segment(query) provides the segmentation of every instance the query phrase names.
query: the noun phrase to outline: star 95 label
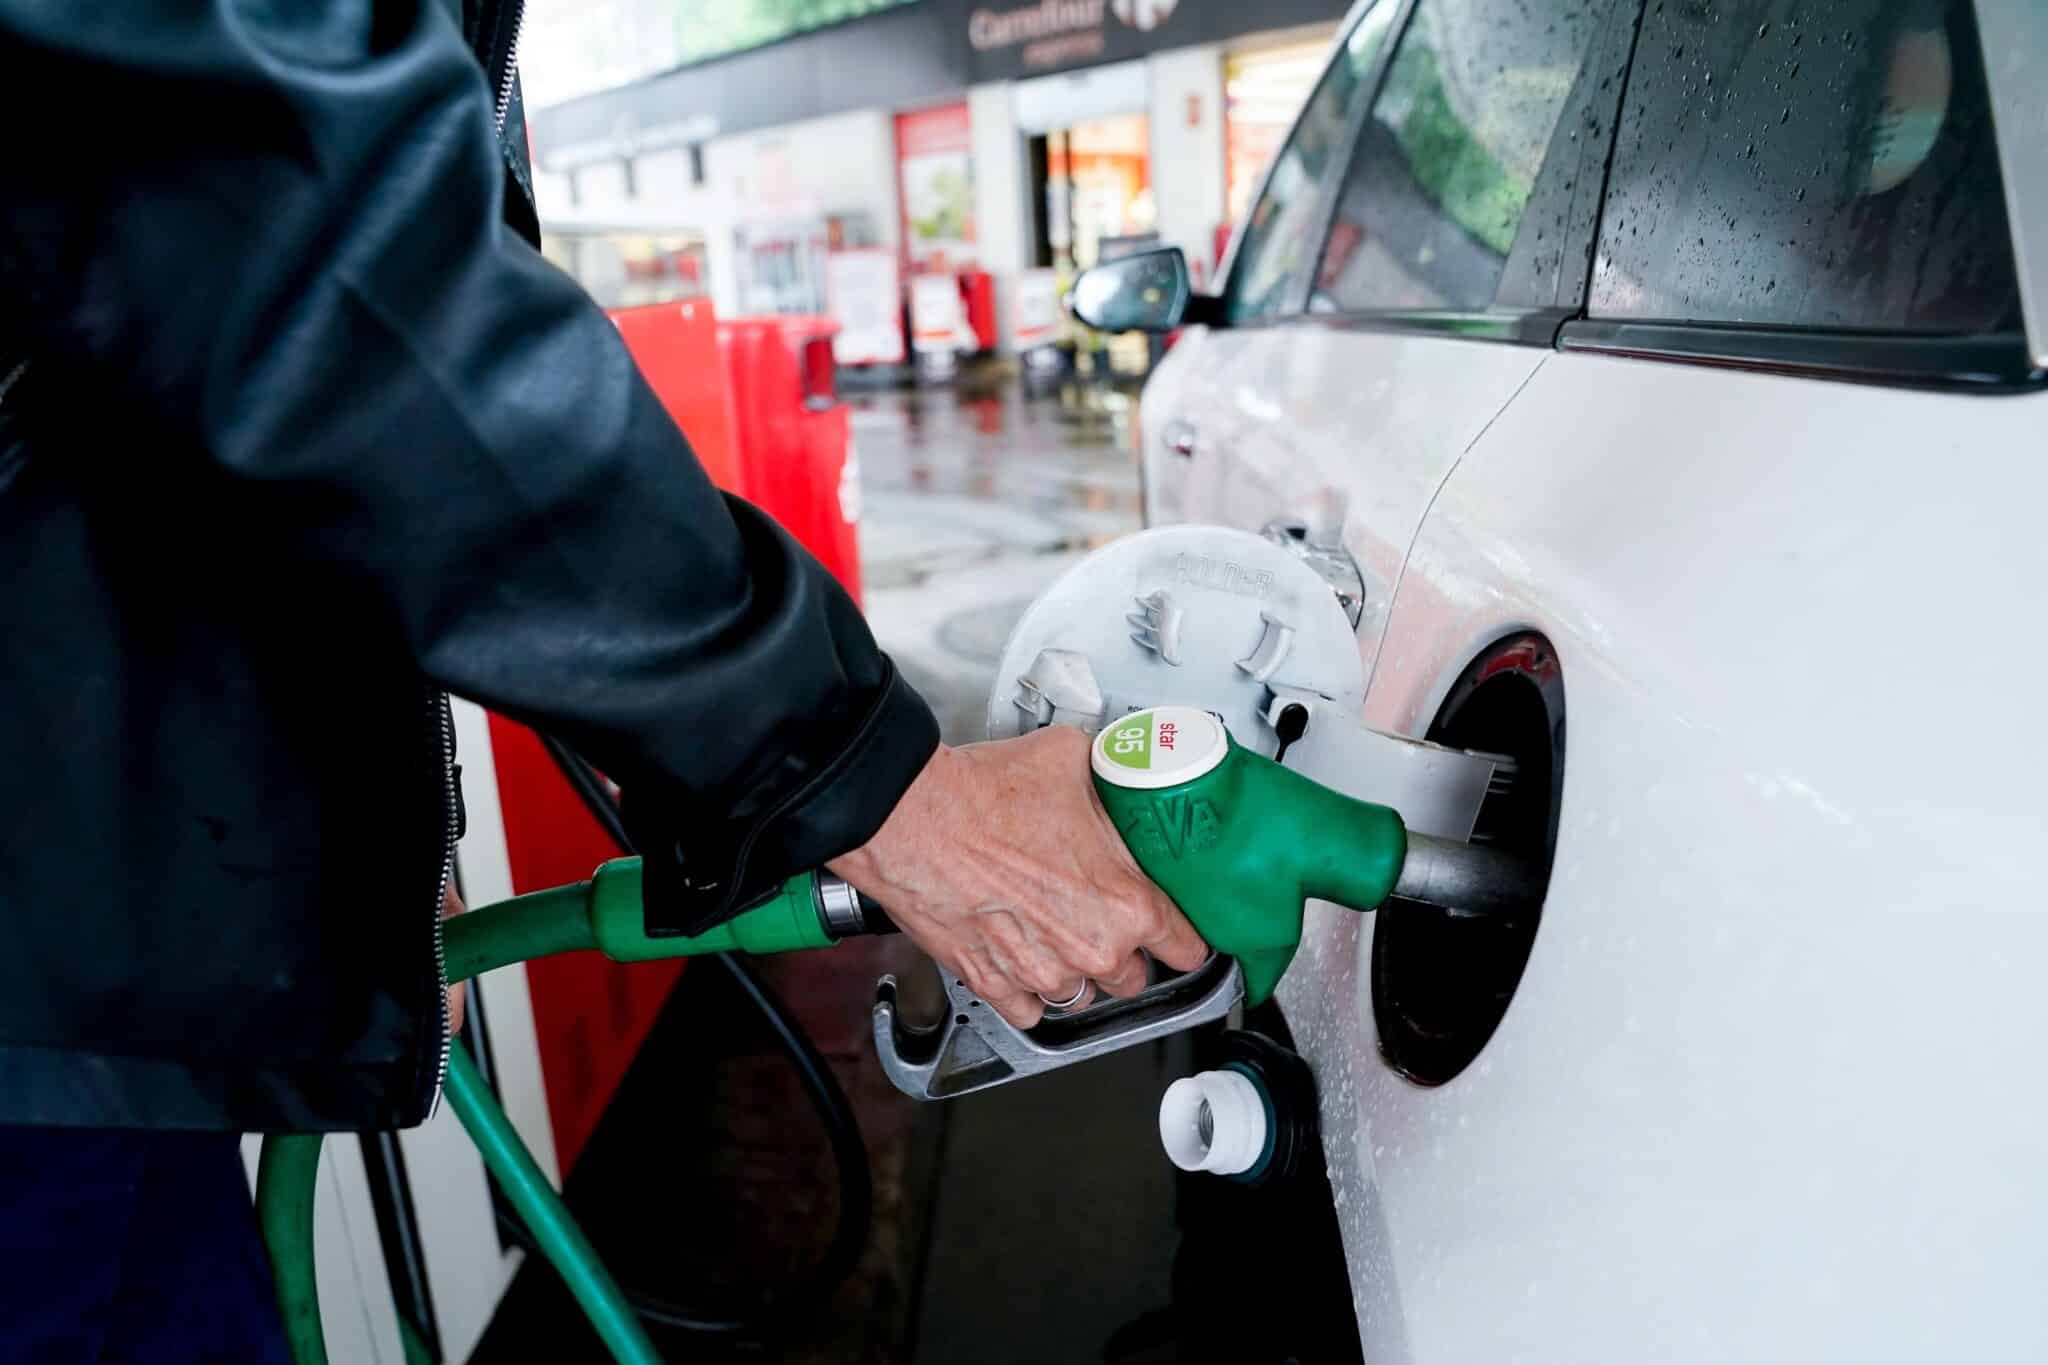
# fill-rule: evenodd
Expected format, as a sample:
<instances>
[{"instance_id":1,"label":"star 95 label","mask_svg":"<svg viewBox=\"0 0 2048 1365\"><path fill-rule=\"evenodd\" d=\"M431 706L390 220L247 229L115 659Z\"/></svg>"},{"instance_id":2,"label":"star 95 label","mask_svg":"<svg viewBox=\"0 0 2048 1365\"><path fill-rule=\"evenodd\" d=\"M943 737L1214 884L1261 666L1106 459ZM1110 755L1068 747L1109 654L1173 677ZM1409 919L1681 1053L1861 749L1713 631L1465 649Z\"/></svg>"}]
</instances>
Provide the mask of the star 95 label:
<instances>
[{"instance_id":1,"label":"star 95 label","mask_svg":"<svg viewBox=\"0 0 2048 1365\"><path fill-rule=\"evenodd\" d=\"M1097 740L1097 767L1109 781L1118 781L1141 775L1152 780L1142 785L1159 785L1161 779L1177 781L1201 775L1219 761L1226 747L1221 724L1209 713L1186 707L1158 707L1128 715L1105 728Z\"/></svg>"}]
</instances>

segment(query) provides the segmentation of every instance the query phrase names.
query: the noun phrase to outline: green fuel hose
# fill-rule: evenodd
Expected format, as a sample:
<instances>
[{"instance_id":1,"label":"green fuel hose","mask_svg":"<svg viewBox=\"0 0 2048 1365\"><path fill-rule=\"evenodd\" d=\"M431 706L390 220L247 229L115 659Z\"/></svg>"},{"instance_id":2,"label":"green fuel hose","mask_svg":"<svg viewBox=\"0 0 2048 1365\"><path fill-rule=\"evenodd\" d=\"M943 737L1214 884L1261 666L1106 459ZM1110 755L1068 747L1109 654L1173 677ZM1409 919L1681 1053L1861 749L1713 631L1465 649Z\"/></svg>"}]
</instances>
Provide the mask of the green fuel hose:
<instances>
[{"instance_id":1,"label":"green fuel hose","mask_svg":"<svg viewBox=\"0 0 2048 1365\"><path fill-rule=\"evenodd\" d=\"M261 1146L256 1200L260 1224L273 1274L288 1342L297 1365L325 1365L326 1355L319 1311L313 1237L315 1183L322 1140L321 1134L287 1134L266 1136Z\"/></svg>"},{"instance_id":2,"label":"green fuel hose","mask_svg":"<svg viewBox=\"0 0 2048 1365\"><path fill-rule=\"evenodd\" d=\"M445 924L445 957L449 984L516 962L570 951L598 949L616 961L630 962L738 951L755 954L831 946L837 939L827 928L815 872L792 878L771 900L699 936L648 936L643 926L640 859L627 857L601 865L589 881L520 896L455 917ZM617 1361L625 1365L657 1365L660 1360L639 1319L478 1074L466 1048L451 1045L445 1095L482 1157ZM327 1365L314 1260L313 1207L322 1134L272 1134L263 1141L255 1200L294 1365Z\"/></svg>"},{"instance_id":3,"label":"green fuel hose","mask_svg":"<svg viewBox=\"0 0 2048 1365\"><path fill-rule=\"evenodd\" d=\"M465 1047L458 1043L452 1050L445 1094L486 1164L585 1313L600 1338L619 1365L660 1365L661 1358L642 1326L639 1317L481 1079Z\"/></svg>"},{"instance_id":4,"label":"green fuel hose","mask_svg":"<svg viewBox=\"0 0 2048 1365\"><path fill-rule=\"evenodd\" d=\"M592 882L584 882L544 890L514 898L447 921L444 930L444 948L447 976L450 986L511 963L598 947L588 911Z\"/></svg>"},{"instance_id":5,"label":"green fuel hose","mask_svg":"<svg viewBox=\"0 0 2048 1365\"><path fill-rule=\"evenodd\" d=\"M452 1045L444 1094L485 1162L619 1365L660 1365L661 1358L630 1305L477 1072L465 1046ZM266 1138L259 1163L257 1203L290 1350L296 1365L325 1365L327 1357L320 1315L313 1242L315 1179L322 1142L320 1134L286 1134Z\"/></svg>"}]
</instances>

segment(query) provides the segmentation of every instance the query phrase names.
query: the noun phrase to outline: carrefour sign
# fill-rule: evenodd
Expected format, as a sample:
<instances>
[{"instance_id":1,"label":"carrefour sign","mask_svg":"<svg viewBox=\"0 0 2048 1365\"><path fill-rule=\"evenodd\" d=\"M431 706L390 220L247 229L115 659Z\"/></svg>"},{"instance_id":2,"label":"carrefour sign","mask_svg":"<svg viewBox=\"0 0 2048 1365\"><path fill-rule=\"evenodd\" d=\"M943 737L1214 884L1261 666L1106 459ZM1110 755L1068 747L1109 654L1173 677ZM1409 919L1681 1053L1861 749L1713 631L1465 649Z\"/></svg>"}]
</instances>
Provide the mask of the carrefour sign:
<instances>
[{"instance_id":1,"label":"carrefour sign","mask_svg":"<svg viewBox=\"0 0 2048 1365\"><path fill-rule=\"evenodd\" d=\"M973 47L979 51L1099 29L1104 16L1105 0L1042 0L1037 6L1001 11L977 8L969 17L969 39Z\"/></svg>"},{"instance_id":2,"label":"carrefour sign","mask_svg":"<svg viewBox=\"0 0 2048 1365\"><path fill-rule=\"evenodd\" d=\"M996 68L981 74L1008 74L1050 70L1100 60L1112 60L1139 54L1161 44L1145 38L1166 24L1176 9L1176 0L1040 0L1038 4L1008 9L977 7L968 16L968 39L978 65Z\"/></svg>"}]
</instances>

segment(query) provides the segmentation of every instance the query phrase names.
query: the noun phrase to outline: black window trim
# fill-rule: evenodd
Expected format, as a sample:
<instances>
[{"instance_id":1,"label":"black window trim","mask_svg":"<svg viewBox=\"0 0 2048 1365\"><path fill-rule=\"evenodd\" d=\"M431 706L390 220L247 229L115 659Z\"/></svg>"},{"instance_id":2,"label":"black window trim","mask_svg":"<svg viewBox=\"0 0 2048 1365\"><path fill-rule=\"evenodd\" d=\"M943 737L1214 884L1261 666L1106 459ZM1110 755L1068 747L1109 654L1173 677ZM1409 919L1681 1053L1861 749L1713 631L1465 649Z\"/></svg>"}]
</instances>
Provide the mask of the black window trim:
<instances>
[{"instance_id":1,"label":"black window trim","mask_svg":"<svg viewBox=\"0 0 2048 1365\"><path fill-rule=\"evenodd\" d=\"M1615 320L1581 316L1565 323L1558 334L1557 349L1653 360L1687 362L1797 377L1990 393L2033 392L2048 384L2048 371L2037 365L2020 331L1967 334L1925 334L1756 326L1718 323Z\"/></svg>"},{"instance_id":2,"label":"black window trim","mask_svg":"<svg viewBox=\"0 0 2048 1365\"><path fill-rule=\"evenodd\" d=\"M1496 308L1477 311L1410 309L1334 311L1306 311L1276 321L1331 330L1443 336L1447 338L1554 348L1564 324L1582 314L1579 308L1534 307Z\"/></svg>"}]
</instances>

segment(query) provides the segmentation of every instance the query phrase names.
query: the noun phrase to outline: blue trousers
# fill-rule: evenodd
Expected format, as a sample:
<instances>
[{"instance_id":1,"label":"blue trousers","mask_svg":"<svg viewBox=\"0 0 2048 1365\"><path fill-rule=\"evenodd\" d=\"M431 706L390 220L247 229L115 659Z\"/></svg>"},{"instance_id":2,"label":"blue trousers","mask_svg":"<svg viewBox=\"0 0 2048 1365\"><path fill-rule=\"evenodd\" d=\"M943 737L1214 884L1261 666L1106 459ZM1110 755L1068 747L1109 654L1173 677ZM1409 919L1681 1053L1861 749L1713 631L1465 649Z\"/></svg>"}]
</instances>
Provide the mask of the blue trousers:
<instances>
[{"instance_id":1,"label":"blue trousers","mask_svg":"<svg viewBox=\"0 0 2048 1365\"><path fill-rule=\"evenodd\" d=\"M0 1127L0 1362L17 1365L135 1362L139 1365L288 1365L288 1354L235 1137L221 1134L144 1133Z\"/></svg>"}]
</instances>

